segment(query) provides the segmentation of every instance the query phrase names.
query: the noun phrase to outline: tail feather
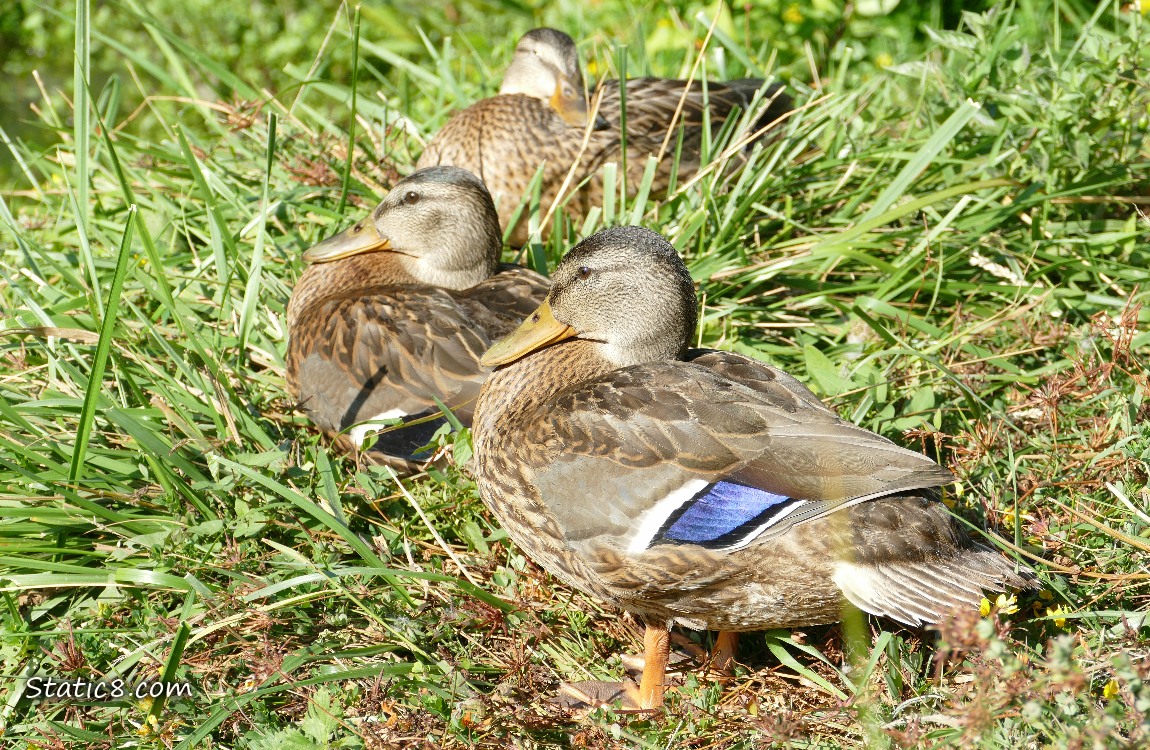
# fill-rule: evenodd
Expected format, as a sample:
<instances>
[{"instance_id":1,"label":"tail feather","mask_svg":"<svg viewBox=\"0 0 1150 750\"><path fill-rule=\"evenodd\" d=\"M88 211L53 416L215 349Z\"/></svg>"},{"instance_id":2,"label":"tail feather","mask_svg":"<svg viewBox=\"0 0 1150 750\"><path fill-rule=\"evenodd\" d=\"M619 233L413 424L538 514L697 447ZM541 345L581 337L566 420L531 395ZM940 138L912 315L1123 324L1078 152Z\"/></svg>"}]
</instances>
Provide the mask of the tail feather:
<instances>
[{"instance_id":1,"label":"tail feather","mask_svg":"<svg viewBox=\"0 0 1150 750\"><path fill-rule=\"evenodd\" d=\"M1007 558L981 545L975 545L948 559L890 564L865 564L839 563L832 579L850 602L866 612L889 617L907 625L918 626L938 623L953 609L964 606L977 607L985 592L1002 592L1009 588L1030 589L1039 585L1033 572L1026 567L1016 571Z\"/></svg>"},{"instance_id":2,"label":"tail feather","mask_svg":"<svg viewBox=\"0 0 1150 750\"><path fill-rule=\"evenodd\" d=\"M626 81L627 132L629 136L663 137L672 122L690 127L702 125L704 119L708 117L716 128L735 111L747 109L766 81L759 79L741 79L725 82L708 82L650 78L637 78ZM763 96L770 103L756 122L755 130L762 129L793 109L793 101L783 90L783 84L771 84ZM622 121L622 103L618 81L606 81L602 83L603 93L600 114L611 127L620 128Z\"/></svg>"}]
</instances>

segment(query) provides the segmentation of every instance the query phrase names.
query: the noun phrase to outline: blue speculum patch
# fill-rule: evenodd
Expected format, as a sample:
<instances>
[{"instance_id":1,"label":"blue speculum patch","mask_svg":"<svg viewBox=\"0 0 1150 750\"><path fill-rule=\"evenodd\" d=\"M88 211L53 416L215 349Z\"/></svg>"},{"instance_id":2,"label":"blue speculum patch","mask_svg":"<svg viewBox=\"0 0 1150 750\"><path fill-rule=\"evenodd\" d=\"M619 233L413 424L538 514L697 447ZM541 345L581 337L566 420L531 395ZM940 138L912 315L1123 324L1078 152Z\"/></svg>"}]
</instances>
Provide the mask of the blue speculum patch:
<instances>
[{"instance_id":1,"label":"blue speculum patch","mask_svg":"<svg viewBox=\"0 0 1150 750\"><path fill-rule=\"evenodd\" d=\"M802 501L733 482L721 481L706 487L669 516L652 543L691 543L711 547L722 547L737 544L748 534L768 523L773 516Z\"/></svg>"}]
</instances>

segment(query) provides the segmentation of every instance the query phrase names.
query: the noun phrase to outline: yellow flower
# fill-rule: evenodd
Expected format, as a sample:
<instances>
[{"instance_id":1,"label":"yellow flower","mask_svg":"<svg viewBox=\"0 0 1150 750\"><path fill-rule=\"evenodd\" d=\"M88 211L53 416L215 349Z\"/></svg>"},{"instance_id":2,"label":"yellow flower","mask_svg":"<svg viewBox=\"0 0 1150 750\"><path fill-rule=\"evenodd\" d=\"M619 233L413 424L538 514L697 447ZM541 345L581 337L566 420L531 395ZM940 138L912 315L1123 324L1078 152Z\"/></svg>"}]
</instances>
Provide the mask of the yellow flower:
<instances>
[{"instance_id":1,"label":"yellow flower","mask_svg":"<svg viewBox=\"0 0 1150 750\"><path fill-rule=\"evenodd\" d=\"M148 715L135 732L141 737L145 737L159 733L158 726L158 721L153 715ZM143 706L144 701L140 701L142 710L150 710L150 699L145 699L149 705Z\"/></svg>"},{"instance_id":2,"label":"yellow flower","mask_svg":"<svg viewBox=\"0 0 1150 750\"><path fill-rule=\"evenodd\" d=\"M981 601L979 608L980 616L985 617L989 616L991 611L991 604L989 600L984 597Z\"/></svg>"},{"instance_id":3,"label":"yellow flower","mask_svg":"<svg viewBox=\"0 0 1150 750\"><path fill-rule=\"evenodd\" d=\"M1116 679L1111 678L1106 684L1103 689L1103 697L1109 700L1115 700L1119 695L1119 685Z\"/></svg>"},{"instance_id":4,"label":"yellow flower","mask_svg":"<svg viewBox=\"0 0 1150 750\"><path fill-rule=\"evenodd\" d=\"M999 594L995 602L995 608L1000 612L1004 614L1012 614L1018 611L1017 601L1014 595Z\"/></svg>"},{"instance_id":5,"label":"yellow flower","mask_svg":"<svg viewBox=\"0 0 1150 750\"><path fill-rule=\"evenodd\" d=\"M875 59L875 65L881 68L885 68L893 64L894 60L890 54L884 52L878 54Z\"/></svg>"},{"instance_id":6,"label":"yellow flower","mask_svg":"<svg viewBox=\"0 0 1150 750\"><path fill-rule=\"evenodd\" d=\"M1039 598L1046 601L1052 601L1054 597L1052 593L1047 589L1041 589L1038 594Z\"/></svg>"},{"instance_id":7,"label":"yellow flower","mask_svg":"<svg viewBox=\"0 0 1150 750\"><path fill-rule=\"evenodd\" d=\"M782 16L783 20L788 23L794 24L798 24L802 22L804 18L800 7L797 3L793 3L787 7Z\"/></svg>"},{"instance_id":8,"label":"yellow flower","mask_svg":"<svg viewBox=\"0 0 1150 750\"><path fill-rule=\"evenodd\" d=\"M1067 611L1060 605L1051 608L1047 608L1046 611L1047 616L1052 617L1056 627L1061 629L1066 627L1067 619L1063 616Z\"/></svg>"}]
</instances>

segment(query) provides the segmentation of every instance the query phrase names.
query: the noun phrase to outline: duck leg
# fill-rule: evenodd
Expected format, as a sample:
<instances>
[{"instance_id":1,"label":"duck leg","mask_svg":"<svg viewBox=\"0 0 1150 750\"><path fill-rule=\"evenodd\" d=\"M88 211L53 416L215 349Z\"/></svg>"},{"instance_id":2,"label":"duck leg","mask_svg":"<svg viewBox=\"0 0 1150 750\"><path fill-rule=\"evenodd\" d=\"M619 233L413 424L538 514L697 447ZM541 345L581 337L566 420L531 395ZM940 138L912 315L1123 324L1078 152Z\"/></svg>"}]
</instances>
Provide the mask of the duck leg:
<instances>
[{"instance_id":1,"label":"duck leg","mask_svg":"<svg viewBox=\"0 0 1150 750\"><path fill-rule=\"evenodd\" d=\"M643 709L660 708L663 704L667 664L669 659L670 638L669 629L665 623L655 624L646 623L644 637L644 666L640 682L638 699L639 707Z\"/></svg>"},{"instance_id":2,"label":"duck leg","mask_svg":"<svg viewBox=\"0 0 1150 750\"><path fill-rule=\"evenodd\" d=\"M580 709L619 703L623 711L643 711L662 708L666 686L666 672L670 655L670 640L669 623L645 624L642 673L638 687L634 682L584 681L562 684L554 702L568 709Z\"/></svg>"},{"instance_id":3,"label":"duck leg","mask_svg":"<svg viewBox=\"0 0 1150 750\"><path fill-rule=\"evenodd\" d=\"M712 667L722 674L729 675L731 670L731 665L737 653L738 633L730 631L719 631L712 652Z\"/></svg>"},{"instance_id":4,"label":"duck leg","mask_svg":"<svg viewBox=\"0 0 1150 750\"><path fill-rule=\"evenodd\" d=\"M718 631L712 649L701 646L682 633L671 631L670 636L671 645L677 650L669 659L667 669L673 669L675 664L682 669L683 663L692 659L711 668L717 673L726 676L730 675L732 662L737 654L738 633L731 631ZM625 654L620 657L628 674L636 677L643 672L645 660L644 655ZM677 653L684 650L687 654Z\"/></svg>"}]
</instances>

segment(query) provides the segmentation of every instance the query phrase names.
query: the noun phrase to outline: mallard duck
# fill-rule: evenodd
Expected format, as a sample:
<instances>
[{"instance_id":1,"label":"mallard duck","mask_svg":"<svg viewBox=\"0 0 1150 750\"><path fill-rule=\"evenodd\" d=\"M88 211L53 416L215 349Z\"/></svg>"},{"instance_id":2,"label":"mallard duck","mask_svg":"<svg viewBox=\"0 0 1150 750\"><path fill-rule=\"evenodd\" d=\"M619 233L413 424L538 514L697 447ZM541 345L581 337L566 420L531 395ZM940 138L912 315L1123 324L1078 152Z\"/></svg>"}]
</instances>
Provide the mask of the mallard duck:
<instances>
[{"instance_id":1,"label":"mallard duck","mask_svg":"<svg viewBox=\"0 0 1150 750\"><path fill-rule=\"evenodd\" d=\"M493 202L483 183L468 171L453 166L423 169L398 182L367 218L304 252L308 266L294 289L288 308L287 386L314 423L345 449L358 449L364 437L382 421L419 418L440 414L435 398L450 406L466 425L487 370L477 360L494 339L512 330L546 295L547 279L531 270L514 266L500 266L501 236ZM416 454L443 422L435 418L382 434L368 457L402 465L427 457Z\"/></svg>"},{"instance_id":2,"label":"mallard duck","mask_svg":"<svg viewBox=\"0 0 1150 750\"><path fill-rule=\"evenodd\" d=\"M711 118L715 131L732 113L746 109L765 82L755 79L718 83L651 78L604 82L598 115L593 123L574 41L566 34L551 28L537 28L521 37L498 95L480 101L455 114L427 145L416 166L451 164L471 170L485 181L497 201L502 226L507 227L537 172L541 169L541 210L544 214L557 199L572 166L577 165L565 194L573 194L565 209L574 221L581 221L591 206L602 203L602 184L595 176L603 163L623 160L624 108L626 113L626 179L631 193L639 187L649 155L663 155L653 183L653 192L665 191L674 179L687 179L699 171L704 118ZM760 130L791 109L790 100L777 85L768 87L764 95L770 102L755 127ZM527 240L527 221L521 217L510 236L512 246L522 246ZM677 143L681 128L682 146Z\"/></svg>"},{"instance_id":3,"label":"mallard duck","mask_svg":"<svg viewBox=\"0 0 1150 750\"><path fill-rule=\"evenodd\" d=\"M913 626L936 623L954 607L977 607L986 591L1035 586L1033 573L972 540L939 499L937 489L954 481L951 473L930 459L838 417L793 376L748 357L721 351L687 348L697 322L693 281L675 250L658 234L635 226L600 231L572 249L555 269L546 300L515 332L495 343L480 362L495 369L481 390L474 418L475 473L481 495L514 542L532 559L567 584L631 612L647 628L641 684L626 691L630 706L661 706L670 624L720 631L719 643L730 649L738 631L825 624L840 620L845 604ZM617 693L617 683L581 683L575 687L592 696Z\"/></svg>"}]
</instances>

